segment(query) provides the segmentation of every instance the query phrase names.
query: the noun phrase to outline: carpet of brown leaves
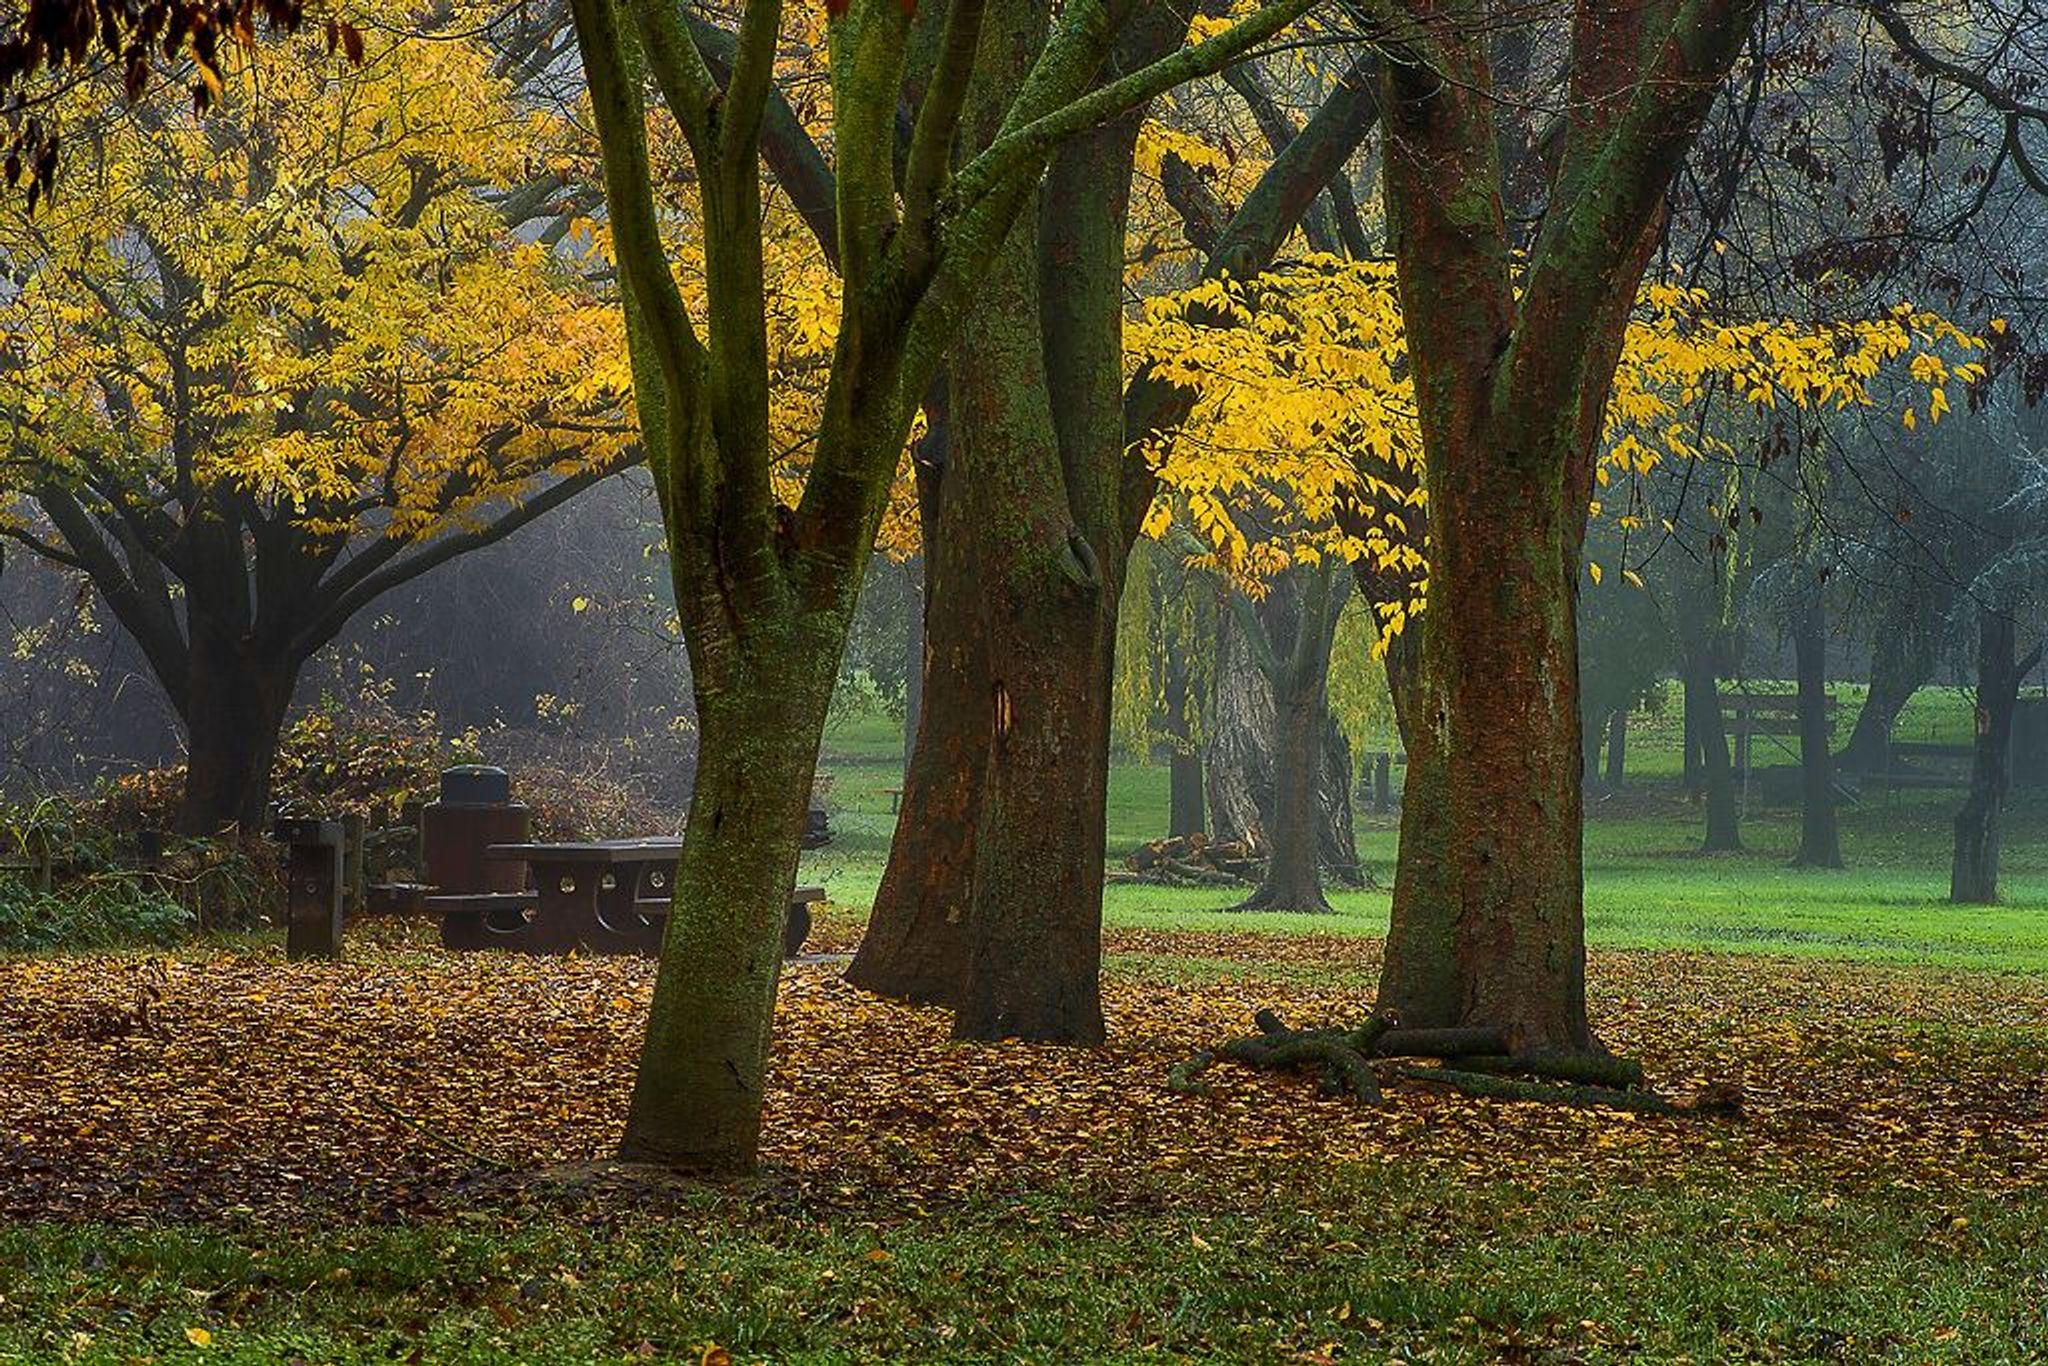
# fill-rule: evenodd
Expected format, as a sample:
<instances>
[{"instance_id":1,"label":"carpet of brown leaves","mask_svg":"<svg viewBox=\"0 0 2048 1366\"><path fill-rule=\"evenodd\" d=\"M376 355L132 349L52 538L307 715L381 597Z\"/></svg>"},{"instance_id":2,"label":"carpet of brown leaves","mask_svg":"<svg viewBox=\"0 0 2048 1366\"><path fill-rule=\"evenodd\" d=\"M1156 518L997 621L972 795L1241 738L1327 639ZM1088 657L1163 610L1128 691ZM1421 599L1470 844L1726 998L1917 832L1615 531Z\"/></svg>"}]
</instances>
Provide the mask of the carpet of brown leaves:
<instances>
[{"instance_id":1,"label":"carpet of brown leaves","mask_svg":"<svg viewBox=\"0 0 2048 1366\"><path fill-rule=\"evenodd\" d=\"M1661 1090L1679 1097L1710 1081L1739 1082L1749 1101L1745 1121L1691 1121L1474 1101L1402 1084L1376 1109L1319 1097L1310 1081L1218 1066L1212 1097L1177 1097L1164 1086L1167 1068L1197 1047L1245 1031L1251 1008L1273 1004L1300 1025L1355 1019L1378 946L1358 940L1148 933L1111 936L1110 1044L1096 1051L950 1044L944 1014L880 1003L843 984L836 963L796 965L783 987L765 1159L790 1181L828 1195L882 1192L910 1203L1056 1184L1114 1192L1131 1173L1182 1174L1221 1203L1250 1198L1283 1167L1307 1175L1341 1162L1384 1162L1452 1178L1542 1180L1594 1169L1637 1181L1682 1173L1868 1187L2019 1189L2048 1172L2048 986L2037 977L1900 971L1823 962L1628 952L1598 953L1593 966L1599 1030L1614 1048L1643 1057ZM482 1172L603 1157L617 1133L653 973L649 962L460 955L364 943L341 965L285 965L274 952L155 960L95 957L0 962L0 1217L73 1219L394 1212L437 1202Z\"/></svg>"}]
</instances>

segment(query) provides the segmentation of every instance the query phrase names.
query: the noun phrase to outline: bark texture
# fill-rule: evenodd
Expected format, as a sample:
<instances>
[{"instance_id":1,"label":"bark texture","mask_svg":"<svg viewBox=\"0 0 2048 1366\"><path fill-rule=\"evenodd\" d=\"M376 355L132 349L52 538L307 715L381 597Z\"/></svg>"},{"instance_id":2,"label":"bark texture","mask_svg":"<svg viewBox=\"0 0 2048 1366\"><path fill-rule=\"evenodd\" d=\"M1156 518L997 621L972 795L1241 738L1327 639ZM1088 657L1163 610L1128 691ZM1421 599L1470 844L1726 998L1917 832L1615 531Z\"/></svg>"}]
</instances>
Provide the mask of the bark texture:
<instances>
[{"instance_id":1,"label":"bark texture","mask_svg":"<svg viewBox=\"0 0 2048 1366\"><path fill-rule=\"evenodd\" d=\"M1801 841L1793 860L1794 866L1838 869L1842 866L1826 680L1826 618L1822 594L1816 586L1802 606L1793 631L1797 688L1802 815Z\"/></svg>"},{"instance_id":2,"label":"bark texture","mask_svg":"<svg viewBox=\"0 0 2048 1366\"><path fill-rule=\"evenodd\" d=\"M1587 1016L1581 849L1582 786L1575 602L1596 445L1630 309L1656 237L1665 189L1755 16L1752 4L1604 4L1581 0L1574 25L1568 75L1576 114L1554 154L1546 210L1519 269L1506 223L1487 38L1452 23L1415 37L1416 54L1390 53L1384 68L1386 202L1415 379L1429 503L1429 599L1407 725L1409 763L1397 883L1380 999L1409 1026L1489 1025L1510 1030L1524 1048L1543 1053L1596 1051Z\"/></svg>"},{"instance_id":3,"label":"bark texture","mask_svg":"<svg viewBox=\"0 0 2048 1366\"><path fill-rule=\"evenodd\" d=\"M2021 680L2039 663L2043 651L2038 647L2023 660L2016 657L2016 625L2011 614L1986 607L1978 611L1977 699L1970 789L1955 819L1950 900L1957 904L1991 905L1998 901L2003 812L2010 793L2013 722Z\"/></svg>"},{"instance_id":4,"label":"bark texture","mask_svg":"<svg viewBox=\"0 0 2048 1366\"><path fill-rule=\"evenodd\" d=\"M944 403L927 403L928 427L918 452L921 478L931 495L923 500L925 579L921 703L889 854L864 937L846 976L851 983L877 994L916 1004L952 1005L965 978L967 958L966 919L970 911L989 691L988 650L973 576L971 488L965 478L948 478L952 429Z\"/></svg>"},{"instance_id":5,"label":"bark texture","mask_svg":"<svg viewBox=\"0 0 2048 1366\"><path fill-rule=\"evenodd\" d=\"M1840 771L1854 773L1883 773L1889 766L1889 747L1896 720L1915 692L1932 676L1935 662L1932 634L1922 614L1926 607L1921 594L1909 592L1878 618L1873 646L1868 690L1849 739L1835 761Z\"/></svg>"}]
</instances>

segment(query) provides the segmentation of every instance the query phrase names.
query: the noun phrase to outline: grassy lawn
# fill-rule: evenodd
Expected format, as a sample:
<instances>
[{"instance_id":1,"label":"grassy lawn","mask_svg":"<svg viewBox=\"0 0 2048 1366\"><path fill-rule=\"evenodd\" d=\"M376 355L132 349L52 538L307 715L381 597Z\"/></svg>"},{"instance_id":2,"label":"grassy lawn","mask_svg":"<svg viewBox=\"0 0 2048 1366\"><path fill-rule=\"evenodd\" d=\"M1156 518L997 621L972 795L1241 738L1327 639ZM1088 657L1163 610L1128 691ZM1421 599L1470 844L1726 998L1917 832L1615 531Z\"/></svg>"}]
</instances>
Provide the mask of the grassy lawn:
<instances>
[{"instance_id":1,"label":"grassy lawn","mask_svg":"<svg viewBox=\"0 0 2048 1366\"><path fill-rule=\"evenodd\" d=\"M1846 872L1796 870L1786 864L1799 839L1797 809L1752 798L1744 825L1745 853L1707 857L1696 853L1703 817L1676 790L1678 737L1664 722L1678 715L1675 695L1658 711L1638 716L1630 754L1644 781L1615 795L1590 800L1586 835L1588 932L1591 943L1612 947L1673 948L2023 971L2048 971L2048 799L2022 796L2009 815L2000 907L1959 909L1947 904L1950 823L1959 794L1939 790L1868 799L1841 812ZM864 917L878 882L893 827L888 789L901 785L901 731L884 718L839 719L826 738L836 842L807 865L849 913ZM1336 917L1232 914L1225 909L1236 899L1226 890L1115 885L1105 892L1107 924L1132 929L1381 935L1390 901L1386 889L1331 890ZM1167 804L1164 768L1121 762L1112 771L1108 825L1111 862L1163 830ZM1958 693L1928 689L1917 697L1899 731L1959 741L1967 736L1968 712ZM1396 845L1395 817L1359 813L1360 853L1382 883L1390 880ZM1844 713L1853 720L1858 688L1843 686Z\"/></svg>"},{"instance_id":2,"label":"grassy lawn","mask_svg":"<svg viewBox=\"0 0 2048 1366\"><path fill-rule=\"evenodd\" d=\"M1777 1184L1719 1189L1702 1176L1618 1187L1602 1181L1421 1185L1363 1163L1289 1190L1269 1211L1161 1209L1171 1191L1131 1190L1152 1207L1102 1207L1089 1193L1051 1190L1020 1200L967 1200L938 1212L871 1211L859 1216L735 1194L688 1195L658 1214L581 1206L428 1224L314 1230L285 1241L252 1227L0 1232L0 1266L15 1279L10 1302L38 1319L0 1328L0 1348L26 1360L702 1362L721 1359L851 1363L887 1359L1069 1362L1423 1360L1434 1362L1809 1361L2028 1362L2048 1351L2041 1293L2048 1283L2037 1205L1906 1195L1829 1195Z\"/></svg>"},{"instance_id":3,"label":"grassy lawn","mask_svg":"<svg viewBox=\"0 0 2048 1366\"><path fill-rule=\"evenodd\" d=\"M1743 1089L1741 1120L1652 1117L1475 1101L1397 1079L1379 1108L1324 1098L1304 1079L1216 1067L1211 1095L1175 1095L1163 1082L1174 1062L1239 1031L1260 1004L1303 1022L1351 1020L1370 998L1388 904L1385 890L1337 892L1335 917L1234 916L1227 892L1110 887L1105 1045L1092 1051L951 1044L944 1013L879 1003L845 986L830 962L792 967L780 998L762 1180L719 1188L653 1184L602 1164L619 1127L653 973L644 961L446 955L415 925L366 926L341 964L286 964L272 941L206 942L150 960L128 953L0 961L0 1362L1155 1362L2036 1362L2048 1347L2048 805L2023 804L2007 838L2008 905L1967 911L1944 905L1950 793L1846 810L1847 873L1789 870L1797 813L1753 802L1742 855L1698 856L1698 814L1676 791L1656 715L1638 725L1638 784L1592 807L1587 832L1590 989L1599 1032L1674 1098L1718 1082ZM885 859L902 737L885 718L841 718L827 737L835 842L806 866L833 891L817 946L851 947ZM1111 857L1158 833L1166 802L1163 770L1120 764L1112 782ZM1384 880L1394 854L1391 818L1361 813L1361 851Z\"/></svg>"}]
</instances>

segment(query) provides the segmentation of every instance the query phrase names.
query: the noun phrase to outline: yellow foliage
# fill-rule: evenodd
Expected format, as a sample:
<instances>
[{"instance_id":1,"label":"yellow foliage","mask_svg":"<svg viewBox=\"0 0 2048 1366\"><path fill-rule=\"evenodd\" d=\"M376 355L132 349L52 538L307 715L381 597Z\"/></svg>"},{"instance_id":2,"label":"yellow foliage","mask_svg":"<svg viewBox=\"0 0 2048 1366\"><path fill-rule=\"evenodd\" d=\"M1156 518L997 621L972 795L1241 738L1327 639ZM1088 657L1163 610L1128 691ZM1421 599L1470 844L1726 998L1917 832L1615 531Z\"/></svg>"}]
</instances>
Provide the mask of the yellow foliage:
<instances>
[{"instance_id":1,"label":"yellow foliage","mask_svg":"<svg viewBox=\"0 0 2048 1366\"><path fill-rule=\"evenodd\" d=\"M1426 599L1423 547L1414 531L1426 506L1416 406L1392 265L1314 255L1246 282L1214 280L1151 302L1126 332L1131 358L1201 396L1186 429L1151 453L1164 489L1144 527L1161 536L1177 510L1206 547L1204 559L1251 586L1276 568L1336 553L1416 586L1409 602L1379 604L1384 631L1397 632ZM1693 431L1686 414L1710 392L1723 389L1758 407L1833 410L1876 403L1871 381L1892 366L1930 390L1930 414L1948 411L1943 383L1980 381L1984 366L1966 358L1984 344L1934 313L1904 304L1879 317L1808 325L1791 319L1719 320L1706 290L1659 282L1645 287L1627 334L1606 415L1598 481L1645 473L1665 459L1693 459L1712 440Z\"/></svg>"},{"instance_id":2,"label":"yellow foliage","mask_svg":"<svg viewBox=\"0 0 2048 1366\"><path fill-rule=\"evenodd\" d=\"M421 539L464 524L484 502L518 497L543 475L620 459L632 442L622 321L570 251L554 251L516 232L495 202L565 156L575 131L564 121L530 111L492 71L491 51L478 40L400 41L414 15L395 4L352 4L346 16L372 34L362 66L325 59L318 37L277 40L225 75L216 109L202 117L172 88L129 108L109 83L81 83L65 112L99 127L95 156L68 177L54 205L31 217L15 198L0 208L0 250L24 284L0 306L8 353L0 398L31 420L17 427L17 449L34 462L31 479L113 474L141 500L179 489L228 488L319 536L361 533Z\"/></svg>"}]
</instances>

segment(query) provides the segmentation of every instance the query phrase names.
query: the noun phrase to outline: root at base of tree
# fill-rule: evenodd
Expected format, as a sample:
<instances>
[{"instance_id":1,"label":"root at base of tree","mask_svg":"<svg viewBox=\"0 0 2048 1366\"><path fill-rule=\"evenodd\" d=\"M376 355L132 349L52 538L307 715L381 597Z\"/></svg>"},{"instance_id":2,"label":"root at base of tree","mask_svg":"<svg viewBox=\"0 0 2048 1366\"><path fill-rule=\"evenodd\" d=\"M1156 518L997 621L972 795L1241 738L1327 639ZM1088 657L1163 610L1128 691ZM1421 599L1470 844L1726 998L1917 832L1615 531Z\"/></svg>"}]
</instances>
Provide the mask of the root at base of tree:
<instances>
[{"instance_id":1,"label":"root at base of tree","mask_svg":"<svg viewBox=\"0 0 2048 1366\"><path fill-rule=\"evenodd\" d=\"M1674 1102L1649 1091L1588 1084L1565 1084L1526 1080L1495 1073L1405 1065L1398 1073L1405 1079L1448 1086L1471 1098L1534 1101L1583 1108L1600 1108L1655 1115L1738 1116L1741 1112L1740 1089L1725 1085L1708 1087L1690 1101Z\"/></svg>"},{"instance_id":2,"label":"root at base of tree","mask_svg":"<svg viewBox=\"0 0 2048 1366\"><path fill-rule=\"evenodd\" d=\"M1381 1082L1372 1062L1393 1057L1435 1058L1456 1066L1403 1066L1396 1074L1404 1079L1448 1086L1475 1098L1530 1101L1661 1115L1740 1115L1741 1092L1732 1086L1709 1087L1689 1102L1673 1102L1648 1090L1640 1062L1605 1054L1522 1049L1512 1032L1488 1027L1402 1030L1391 1015L1373 1015L1355 1029L1294 1030L1269 1008L1254 1013L1259 1033L1194 1055L1168 1070L1167 1087L1177 1094L1210 1094L1204 1075L1217 1061L1237 1062L1260 1070L1320 1072L1325 1093L1376 1103L1382 1099Z\"/></svg>"},{"instance_id":3,"label":"root at base of tree","mask_svg":"<svg viewBox=\"0 0 2048 1366\"><path fill-rule=\"evenodd\" d=\"M1219 1058L1263 1070L1320 1072L1325 1093L1350 1096L1376 1104L1383 1094L1370 1062L1378 1040L1394 1023L1389 1017L1372 1016L1354 1030L1292 1030L1269 1008L1254 1014L1259 1034L1232 1041L1213 1052L1204 1050L1169 1071L1168 1088L1180 1093L1206 1094L1208 1089L1201 1076Z\"/></svg>"}]
</instances>

